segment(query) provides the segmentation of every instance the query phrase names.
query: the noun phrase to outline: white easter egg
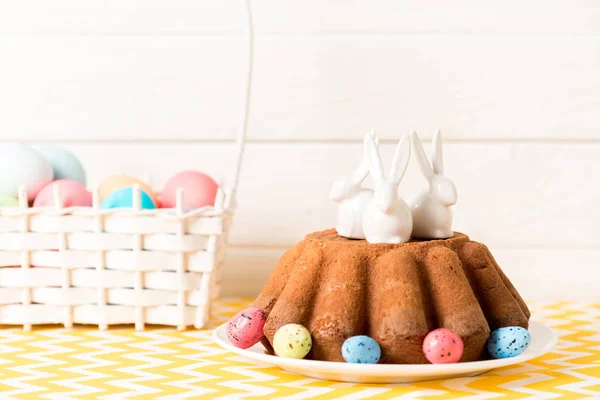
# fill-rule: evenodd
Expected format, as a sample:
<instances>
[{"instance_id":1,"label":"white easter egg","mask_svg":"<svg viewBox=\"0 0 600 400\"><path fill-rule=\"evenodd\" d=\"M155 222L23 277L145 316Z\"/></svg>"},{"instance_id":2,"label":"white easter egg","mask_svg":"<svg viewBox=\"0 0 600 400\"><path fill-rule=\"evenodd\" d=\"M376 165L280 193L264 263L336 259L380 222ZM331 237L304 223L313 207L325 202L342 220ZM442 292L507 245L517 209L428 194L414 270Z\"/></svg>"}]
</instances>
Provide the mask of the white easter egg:
<instances>
[{"instance_id":1,"label":"white easter egg","mask_svg":"<svg viewBox=\"0 0 600 400\"><path fill-rule=\"evenodd\" d=\"M0 193L11 196L17 197L19 186L24 185L28 195L28 200L33 200L42 187L53 180L53 172L51 164L38 151L27 145L20 143L13 142L0 144Z\"/></svg>"},{"instance_id":2,"label":"white easter egg","mask_svg":"<svg viewBox=\"0 0 600 400\"><path fill-rule=\"evenodd\" d=\"M40 153L49 161L52 167L54 175L54 180L58 180L63 179L75 181L85 186L86 184L86 176L85 171L81 163L68 149L56 146L48 145L39 147Z\"/></svg>"}]
</instances>

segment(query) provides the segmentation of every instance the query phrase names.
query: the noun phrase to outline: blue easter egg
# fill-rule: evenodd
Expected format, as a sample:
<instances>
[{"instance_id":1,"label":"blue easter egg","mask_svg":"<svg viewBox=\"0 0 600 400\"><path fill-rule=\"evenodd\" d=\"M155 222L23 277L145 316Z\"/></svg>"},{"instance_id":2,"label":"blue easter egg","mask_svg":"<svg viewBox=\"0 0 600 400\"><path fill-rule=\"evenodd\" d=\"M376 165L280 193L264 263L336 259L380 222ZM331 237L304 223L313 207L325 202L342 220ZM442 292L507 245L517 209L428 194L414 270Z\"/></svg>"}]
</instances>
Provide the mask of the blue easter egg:
<instances>
[{"instance_id":1,"label":"blue easter egg","mask_svg":"<svg viewBox=\"0 0 600 400\"><path fill-rule=\"evenodd\" d=\"M54 180L66 179L78 182L84 186L86 185L86 176L85 171L80 161L68 150L57 146L40 146L39 151L48 161L52 167L54 175Z\"/></svg>"},{"instance_id":2,"label":"blue easter egg","mask_svg":"<svg viewBox=\"0 0 600 400\"><path fill-rule=\"evenodd\" d=\"M133 188L123 188L112 193L103 200L101 204L101 209L126 208L133 208ZM151 197L144 191L140 190L141 205L141 209L156 209L155 205Z\"/></svg>"},{"instance_id":3,"label":"blue easter egg","mask_svg":"<svg viewBox=\"0 0 600 400\"><path fill-rule=\"evenodd\" d=\"M379 360L381 356L381 349L378 343L373 339L367 336L355 336L349 338L343 343L342 350L343 358L349 363L355 363L376 364Z\"/></svg>"},{"instance_id":4,"label":"blue easter egg","mask_svg":"<svg viewBox=\"0 0 600 400\"><path fill-rule=\"evenodd\" d=\"M517 326L498 328L492 332L487 342L487 350L492 357L500 359L513 357L518 355L527 349L531 341L531 337L528 331L524 328Z\"/></svg>"}]
</instances>

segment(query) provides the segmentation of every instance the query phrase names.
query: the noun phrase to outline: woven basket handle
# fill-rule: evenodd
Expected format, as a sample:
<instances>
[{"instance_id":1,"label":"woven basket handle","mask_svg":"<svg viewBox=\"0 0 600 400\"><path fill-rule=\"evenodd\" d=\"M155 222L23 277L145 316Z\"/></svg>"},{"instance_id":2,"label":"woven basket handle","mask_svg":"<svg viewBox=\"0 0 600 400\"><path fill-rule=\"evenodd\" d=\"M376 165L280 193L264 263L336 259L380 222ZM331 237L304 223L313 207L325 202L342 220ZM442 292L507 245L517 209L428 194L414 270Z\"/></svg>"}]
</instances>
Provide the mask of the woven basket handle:
<instances>
[{"instance_id":1,"label":"woven basket handle","mask_svg":"<svg viewBox=\"0 0 600 400\"><path fill-rule=\"evenodd\" d=\"M253 26L251 4L251 0L244 0L246 15L245 29L246 41L246 53L245 86L243 92L241 118L235 143L235 159L229 184L230 192L226 202L226 208L235 208L235 199L243 157L247 133L248 117L250 105L251 88L253 67Z\"/></svg>"}]
</instances>

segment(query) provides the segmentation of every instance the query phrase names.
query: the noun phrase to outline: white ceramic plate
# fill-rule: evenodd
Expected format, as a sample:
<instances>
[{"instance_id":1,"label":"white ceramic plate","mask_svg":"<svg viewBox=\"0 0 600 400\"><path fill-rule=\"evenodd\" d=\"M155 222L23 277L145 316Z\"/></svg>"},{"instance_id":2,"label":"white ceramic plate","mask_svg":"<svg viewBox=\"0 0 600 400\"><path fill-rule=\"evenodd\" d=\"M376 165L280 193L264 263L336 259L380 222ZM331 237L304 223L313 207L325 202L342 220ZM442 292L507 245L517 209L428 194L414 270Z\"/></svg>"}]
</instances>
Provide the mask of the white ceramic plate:
<instances>
[{"instance_id":1,"label":"white ceramic plate","mask_svg":"<svg viewBox=\"0 0 600 400\"><path fill-rule=\"evenodd\" d=\"M226 324L219 326L213 333L213 337L217 344L230 351L262 364L276 365L289 372L314 378L339 381L362 383L405 383L426 380L471 376L475 376L496 368L517 364L540 356L548 352L556 345L558 337L554 331L544 325L531 320L529 328L531 342L528 348L518 356L511 358L452 364L419 364L415 365L375 364L352 364L346 363L291 359L264 354L265 349L260 343L248 349L240 349L230 344L227 338L226 329Z\"/></svg>"}]
</instances>

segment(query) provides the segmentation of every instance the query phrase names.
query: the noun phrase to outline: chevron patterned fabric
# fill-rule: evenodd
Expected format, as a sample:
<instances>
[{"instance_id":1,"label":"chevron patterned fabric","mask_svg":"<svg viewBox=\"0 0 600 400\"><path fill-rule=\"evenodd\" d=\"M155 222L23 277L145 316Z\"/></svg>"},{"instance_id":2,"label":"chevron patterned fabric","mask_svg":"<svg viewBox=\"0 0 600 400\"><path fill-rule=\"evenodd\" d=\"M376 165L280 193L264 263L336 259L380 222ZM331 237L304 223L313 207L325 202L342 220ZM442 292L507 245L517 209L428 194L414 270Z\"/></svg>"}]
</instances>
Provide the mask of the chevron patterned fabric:
<instances>
[{"instance_id":1,"label":"chevron patterned fabric","mask_svg":"<svg viewBox=\"0 0 600 400\"><path fill-rule=\"evenodd\" d=\"M447 399L460 397L481 398L600 398L600 304L562 303L532 305L534 318L549 325L559 333L560 341L555 351L530 362L492 371L477 377L393 385L364 385L322 381L289 374L275 367L258 366L222 349L212 341L210 330L176 332L172 329L152 328L138 333L130 327L116 328L103 332L93 328L79 327L72 330L58 329L54 327L38 328L30 333L7 327L0 328L0 398L46 398L50 399L85 398L192 398L225 399L252 398L320 399L413 398ZM216 327L248 304L248 300L230 299L217 301L212 326Z\"/></svg>"}]
</instances>

